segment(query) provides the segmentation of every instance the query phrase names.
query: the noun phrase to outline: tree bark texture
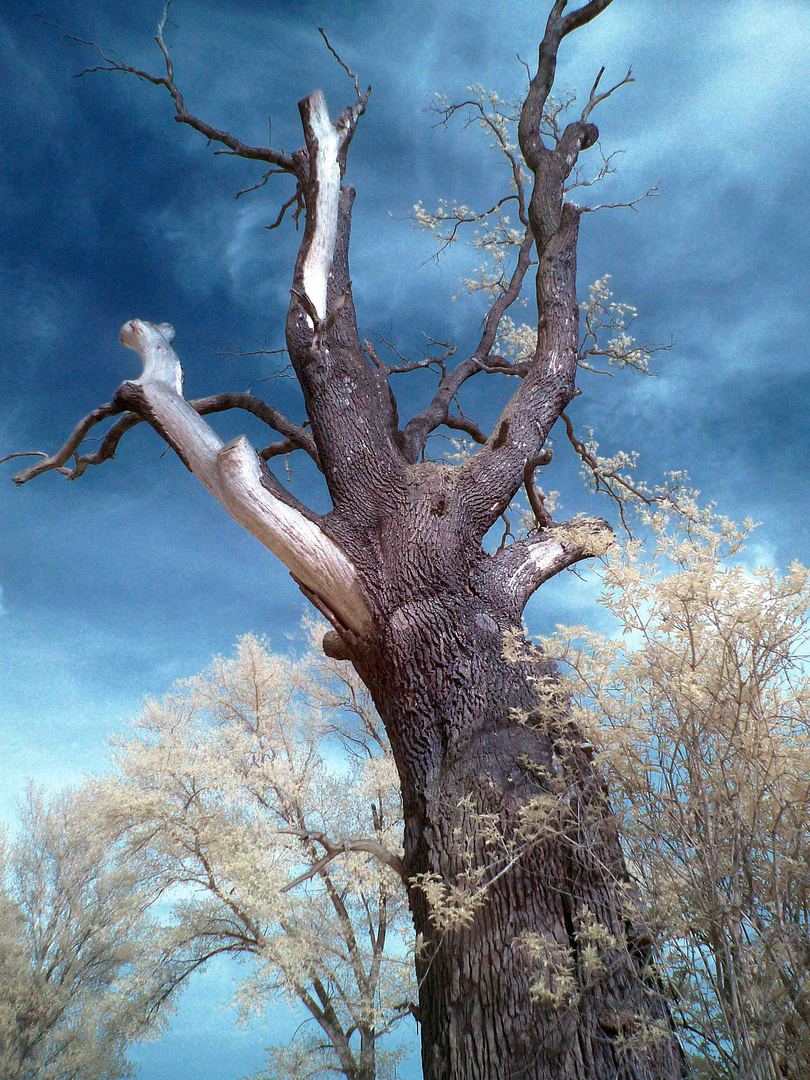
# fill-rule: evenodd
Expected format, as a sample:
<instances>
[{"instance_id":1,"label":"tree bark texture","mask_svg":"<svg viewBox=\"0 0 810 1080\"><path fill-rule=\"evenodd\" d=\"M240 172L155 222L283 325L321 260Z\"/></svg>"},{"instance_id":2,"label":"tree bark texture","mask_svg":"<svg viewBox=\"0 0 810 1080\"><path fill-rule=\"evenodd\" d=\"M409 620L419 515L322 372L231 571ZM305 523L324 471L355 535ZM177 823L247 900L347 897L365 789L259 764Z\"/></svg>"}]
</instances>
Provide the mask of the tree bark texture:
<instances>
[{"instance_id":1,"label":"tree bark texture","mask_svg":"<svg viewBox=\"0 0 810 1080\"><path fill-rule=\"evenodd\" d=\"M405 820L405 867L410 878L428 872L451 884L464 879L471 867L486 868L483 900L470 925L444 931L435 927L423 890L409 890L416 929L423 942L418 963L424 1076L432 1080L488 1080L508 1076L547 1080L640 1080L683 1076L683 1059L654 979L647 969L651 945L625 914L620 892L629 882L604 785L592 766L590 749L562 711L555 724L539 714L535 681L539 674L555 678L554 666L504 659L504 639L520 624L521 604L497 560L474 553L447 498L446 468L428 463L413 468L413 480L398 506L389 504L383 527L359 542L342 537L369 586L380 634L374 646L355 655L355 662L386 725L401 777ZM540 974L520 945L526 934L542 934L568 958L575 982L570 1001L551 1008L531 992ZM583 906L617 939L604 976L592 978L583 970L576 919ZM520 811L533 797L563 792L563 814L547 838L525 844ZM513 839L524 851L504 873L481 824L491 818L505 842ZM651 1022L659 1033L649 1050L633 1051L631 1037Z\"/></svg>"}]
</instances>

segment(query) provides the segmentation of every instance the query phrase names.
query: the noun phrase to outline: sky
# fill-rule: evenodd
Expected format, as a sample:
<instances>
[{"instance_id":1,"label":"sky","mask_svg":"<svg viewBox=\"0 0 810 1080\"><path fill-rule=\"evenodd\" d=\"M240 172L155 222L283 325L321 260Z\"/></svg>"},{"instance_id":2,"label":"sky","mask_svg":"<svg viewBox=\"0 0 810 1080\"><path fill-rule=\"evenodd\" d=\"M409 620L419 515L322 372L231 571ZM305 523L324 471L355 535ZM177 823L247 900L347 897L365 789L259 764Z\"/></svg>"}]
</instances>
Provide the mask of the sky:
<instances>
[{"instance_id":1,"label":"sky","mask_svg":"<svg viewBox=\"0 0 810 1080\"><path fill-rule=\"evenodd\" d=\"M626 202L660 182L660 195L637 208L585 215L579 247L580 291L608 272L615 298L639 308L638 338L675 345L656 359L656 377L591 378L569 410L580 432L591 426L604 450L639 450L641 475L654 483L669 469L686 469L705 498L731 517L760 520L750 558L777 566L810 559L810 474L806 462L810 378L806 348L808 233L805 192L810 160L806 59L810 51L810 10L804 0L617 0L597 21L565 40L556 87L586 92L602 64L614 83L632 66L634 79L594 113L605 151L619 150L618 171L593 198L599 202ZM281 347L296 241L293 226L265 232L292 191L286 177L236 201L234 193L260 180L261 166L214 154L199 135L175 123L169 94L120 73L73 77L94 60L92 51L65 40L53 22L159 74L160 58L153 37L161 6L151 0L44 0L38 6L7 0L0 15L2 155L0 452L57 449L77 421L137 373L137 357L117 344L121 324L133 317L174 324L189 397L250 388L299 422L303 417L295 386L285 378L266 380L277 358L236 354ZM307 606L283 566L232 522L145 424L123 440L116 459L70 483L53 473L16 490L10 479L19 463L0 465L0 719L4 729L0 819L13 824L18 800L30 778L53 789L105 768L106 739L136 714L141 700L202 669L246 632L264 634L279 649L290 648ZM428 335L470 349L484 309L474 297L452 298L476 257L455 248L436 264L429 239L411 228L408 211L419 200L431 210L443 196L481 209L499 189L499 169L474 131L436 129L427 108L435 91L457 101L478 83L508 98L521 93L546 15L536 0L383 3L370 0L175 0L166 34L189 109L244 140L292 151L301 143L295 102L320 86L335 115L351 98L349 81L321 43L319 25L373 94L352 146L347 179L357 187L352 250L354 294L363 333L382 334L415 355ZM260 1066L263 1046L295 1022L282 1011L248 1030L235 1029L232 1013L211 1006L229 1001L235 971L222 965L199 975L164 1041L137 1052L143 1080L227 1080ZM541 633L560 621L599 622L594 586L567 575L542 589L526 613L530 629ZM561 450L547 481L562 492L561 516L610 511L588 502ZM320 512L329 502L300 453L293 461L293 489ZM484 423L495 416L491 385L471 390L466 405ZM215 418L222 437L264 435L241 415ZM431 386L427 376L402 395L400 412L419 408Z\"/></svg>"}]
</instances>

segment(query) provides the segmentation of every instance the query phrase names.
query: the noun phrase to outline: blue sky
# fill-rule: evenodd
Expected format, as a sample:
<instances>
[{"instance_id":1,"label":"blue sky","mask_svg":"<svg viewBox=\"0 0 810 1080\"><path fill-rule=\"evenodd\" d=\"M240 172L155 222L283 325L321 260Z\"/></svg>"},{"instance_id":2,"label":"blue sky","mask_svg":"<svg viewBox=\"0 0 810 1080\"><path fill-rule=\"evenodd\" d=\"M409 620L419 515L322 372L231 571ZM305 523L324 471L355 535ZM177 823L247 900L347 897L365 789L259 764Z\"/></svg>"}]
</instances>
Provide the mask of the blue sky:
<instances>
[{"instance_id":1,"label":"blue sky","mask_svg":"<svg viewBox=\"0 0 810 1080\"><path fill-rule=\"evenodd\" d=\"M635 80L596 114L605 148L625 151L598 201L630 199L660 180L661 198L584 218L580 244L580 289L608 272L616 298L639 307L638 337L677 343L657 364L657 378L590 379L570 411L580 430L591 425L605 449L637 448L646 478L680 467L728 515L761 520L753 557L776 564L809 559L807 450L809 384L806 342L808 239L805 193L810 155L806 59L810 51L810 13L804 0L619 0L563 46L557 87L587 90L602 63L616 82L632 63ZM120 74L72 78L93 56L65 40L20 0L6 0L0 22L6 76L2 90L2 341L0 451L56 448L77 421L135 373L136 357L118 346L118 330L132 316L174 324L189 397L250 387L299 421L302 416L294 386L286 380L255 382L269 371L269 358L222 356L230 350L280 347L296 239L292 229L264 231L290 193L285 177L236 202L233 194L261 176L258 166L213 154L202 138L174 123L169 95ZM221 511L150 430L137 429L123 441L117 459L71 483L51 473L17 491L6 463L0 488L0 715L5 731L0 813L9 822L28 777L56 787L104 767L106 738L136 712L141 699L200 669L247 631L266 635L286 649L306 606L286 571ZM434 130L424 110L435 90L457 99L475 82L513 96L526 76L515 54L532 61L546 12L535 0L423 2L176 0L167 34L189 109L249 142L265 142L271 117L273 144L289 151L300 145L296 100L321 86L336 113L348 99L349 84L318 38L319 25L374 92L350 156L349 180L358 188L351 268L360 324L414 350L427 334L470 347L482 312L473 299L450 300L470 258L454 250L436 267L427 238L411 230L406 213L419 198L430 209L441 195L481 207L495 190L493 164L474 135ZM230 1014L209 1015L212 1000L228 1000L230 972L216 969L194 986L166 1043L143 1051L143 1080L173 1075L226 1080L258 1066L269 1031L236 1032ZM47 0L36 9L43 18L117 51L128 63L159 70L153 38L160 3ZM568 575L540 592L527 614L532 629L597 619L593 588ZM561 460L546 479L563 493L562 516L593 509L576 485L574 465ZM294 485L317 510L327 505L305 462L295 462ZM467 404L486 421L494 409L490 387L473 390ZM261 434L240 416L216 418L222 434ZM218 1033L202 1051L197 1035L201 1019ZM425 395L427 380L404 397L404 410Z\"/></svg>"}]
</instances>

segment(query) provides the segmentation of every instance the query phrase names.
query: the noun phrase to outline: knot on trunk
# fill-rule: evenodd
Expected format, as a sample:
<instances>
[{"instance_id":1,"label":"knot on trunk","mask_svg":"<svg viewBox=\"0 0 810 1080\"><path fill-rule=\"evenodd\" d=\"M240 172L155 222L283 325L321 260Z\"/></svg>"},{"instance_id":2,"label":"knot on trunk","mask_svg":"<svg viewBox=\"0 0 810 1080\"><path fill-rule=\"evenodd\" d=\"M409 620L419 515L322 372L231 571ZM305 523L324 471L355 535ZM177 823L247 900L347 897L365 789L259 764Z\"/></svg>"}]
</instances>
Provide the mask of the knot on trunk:
<instances>
[{"instance_id":1,"label":"knot on trunk","mask_svg":"<svg viewBox=\"0 0 810 1080\"><path fill-rule=\"evenodd\" d=\"M336 630L329 630L325 634L322 640L322 646L324 654L331 659L342 660L347 660L351 659L352 653L344 640Z\"/></svg>"},{"instance_id":2,"label":"knot on trunk","mask_svg":"<svg viewBox=\"0 0 810 1080\"><path fill-rule=\"evenodd\" d=\"M591 123L587 123L582 128L580 136L580 150L586 150L595 144L599 137L599 131L597 126Z\"/></svg>"}]
</instances>

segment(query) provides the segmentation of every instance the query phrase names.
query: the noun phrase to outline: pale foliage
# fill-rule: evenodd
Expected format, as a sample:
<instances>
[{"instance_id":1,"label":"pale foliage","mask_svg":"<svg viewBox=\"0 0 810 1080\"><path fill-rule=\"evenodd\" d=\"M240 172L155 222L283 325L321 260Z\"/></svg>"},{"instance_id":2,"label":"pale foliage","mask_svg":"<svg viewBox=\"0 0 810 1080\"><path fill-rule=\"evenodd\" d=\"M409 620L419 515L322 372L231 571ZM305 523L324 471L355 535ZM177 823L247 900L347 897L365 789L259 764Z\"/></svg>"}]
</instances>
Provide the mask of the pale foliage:
<instances>
[{"instance_id":1,"label":"pale foliage","mask_svg":"<svg viewBox=\"0 0 810 1080\"><path fill-rule=\"evenodd\" d=\"M655 541L649 556L637 541L606 559L602 602L617 620L624 636L616 641L578 627L562 629L542 645L567 664L567 685L575 691L573 718L590 735L608 772L631 870L641 884L641 898L625 889L629 915L648 925L663 991L672 996L676 1019L698 1076L718 1080L801 1078L810 1075L810 694L806 654L810 624L810 574L797 563L781 574L769 569L746 570L739 557L751 523L742 528L704 511L672 521L660 512L645 515Z\"/></svg>"},{"instance_id":2,"label":"pale foliage","mask_svg":"<svg viewBox=\"0 0 810 1080\"><path fill-rule=\"evenodd\" d=\"M87 835L80 801L68 794L55 797L49 802L32 790L25 805L19 836L0 849L0 1074L4 1080L112 1080L133 1075L124 1053L128 1043L144 1038L154 1021L152 1007L162 994L162 975L157 965L154 930L142 913L154 894L128 871L113 864L107 851Z\"/></svg>"},{"instance_id":3,"label":"pale foliage","mask_svg":"<svg viewBox=\"0 0 810 1080\"><path fill-rule=\"evenodd\" d=\"M346 665L310 654L300 660L271 654L260 639L244 637L233 659L218 658L202 675L181 684L162 700L147 702L132 734L118 738L115 751L118 775L103 782L94 793L98 815L109 838L171 904L165 957L178 983L213 956L225 953L252 960L237 997L242 1012L261 1011L278 995L301 1001L321 1030L317 1038L304 1034L294 1046L273 1051L271 1075L292 1077L342 1074L367 1080L386 1074L375 1045L410 1009L412 960L408 953L405 896L399 876L367 852L343 852L328 861L320 837L337 846L359 838L372 840L396 857L401 844L401 810L395 771L382 728L363 687Z\"/></svg>"}]
</instances>

